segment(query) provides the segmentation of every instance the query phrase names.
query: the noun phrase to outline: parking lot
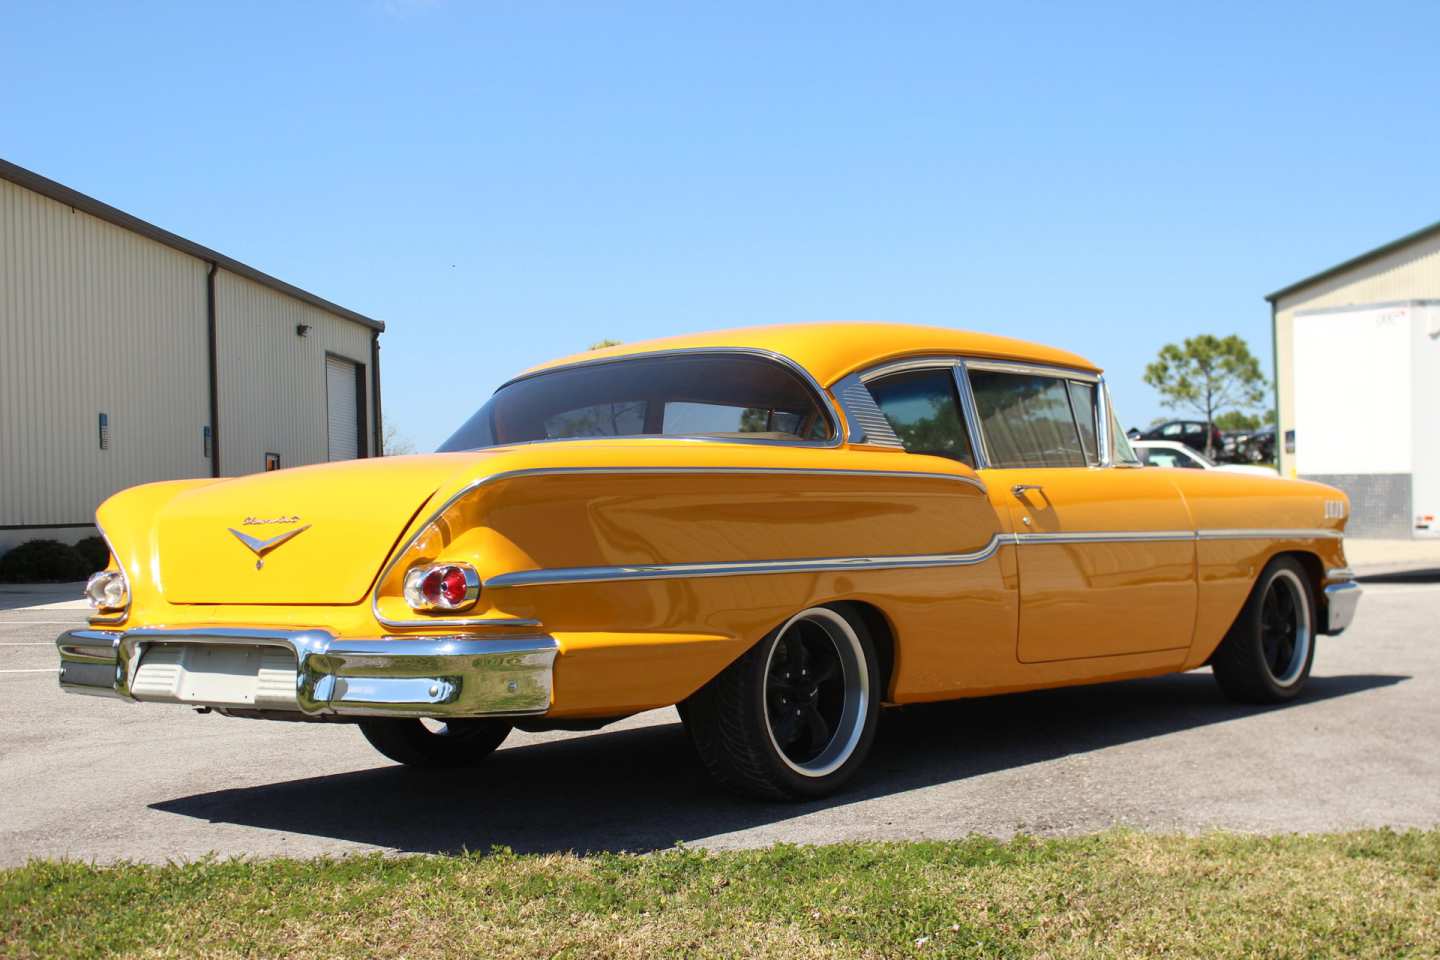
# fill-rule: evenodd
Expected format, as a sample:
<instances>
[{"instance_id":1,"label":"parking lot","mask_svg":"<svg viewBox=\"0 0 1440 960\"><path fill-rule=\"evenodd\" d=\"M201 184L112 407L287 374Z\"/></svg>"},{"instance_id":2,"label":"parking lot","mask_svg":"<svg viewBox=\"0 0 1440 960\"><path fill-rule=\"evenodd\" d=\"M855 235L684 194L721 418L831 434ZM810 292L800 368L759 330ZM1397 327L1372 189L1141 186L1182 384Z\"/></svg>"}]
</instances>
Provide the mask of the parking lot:
<instances>
[{"instance_id":1,"label":"parking lot","mask_svg":"<svg viewBox=\"0 0 1440 960\"><path fill-rule=\"evenodd\" d=\"M1301 702L1276 710L1239 707L1222 701L1209 672L890 711L868 767L850 789L831 800L797 805L762 804L716 793L694 760L673 710L654 711L593 734L514 734L485 767L461 774L419 775L388 764L347 725L274 723L203 716L183 707L131 704L62 694L56 686L54 636L83 621L84 611L50 599L0 593L0 862L13 865L32 857L159 861L205 855L307 855L371 850L450 851L507 845L518 851L656 849L680 843L720 847L847 840L1086 832L1121 825L1158 830L1314 831L1366 826L1419 827L1440 825L1440 645L1440 577L1400 574L1368 582L1355 627L1341 638L1321 638L1309 690Z\"/></svg>"}]
</instances>

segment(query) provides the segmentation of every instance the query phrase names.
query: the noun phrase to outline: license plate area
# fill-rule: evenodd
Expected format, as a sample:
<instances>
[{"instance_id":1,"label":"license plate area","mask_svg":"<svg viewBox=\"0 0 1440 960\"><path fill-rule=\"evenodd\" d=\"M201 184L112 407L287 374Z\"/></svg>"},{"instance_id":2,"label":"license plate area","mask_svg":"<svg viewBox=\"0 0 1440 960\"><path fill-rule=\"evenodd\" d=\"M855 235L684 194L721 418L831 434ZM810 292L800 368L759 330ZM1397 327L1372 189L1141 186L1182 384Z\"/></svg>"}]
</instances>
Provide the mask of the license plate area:
<instances>
[{"instance_id":1,"label":"license plate area","mask_svg":"<svg viewBox=\"0 0 1440 960\"><path fill-rule=\"evenodd\" d=\"M189 643L177 644L157 643L144 646L129 690L136 700L204 705L297 710L296 689L297 660L289 649L275 646Z\"/></svg>"}]
</instances>

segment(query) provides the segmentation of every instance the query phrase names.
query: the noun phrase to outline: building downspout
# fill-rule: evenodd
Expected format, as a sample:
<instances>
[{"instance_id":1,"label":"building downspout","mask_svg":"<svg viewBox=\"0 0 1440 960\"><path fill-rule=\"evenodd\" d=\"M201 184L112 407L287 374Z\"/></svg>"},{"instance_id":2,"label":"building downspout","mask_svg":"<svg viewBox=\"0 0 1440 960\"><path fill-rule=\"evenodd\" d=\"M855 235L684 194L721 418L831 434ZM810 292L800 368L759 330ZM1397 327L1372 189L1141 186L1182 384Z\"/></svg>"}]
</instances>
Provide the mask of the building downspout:
<instances>
[{"instance_id":1,"label":"building downspout","mask_svg":"<svg viewBox=\"0 0 1440 960\"><path fill-rule=\"evenodd\" d=\"M209 262L206 285L206 305L209 360L209 413L210 417L212 476L218 479L221 475L219 412L218 372L217 316L216 303L216 275L219 268L217 262Z\"/></svg>"},{"instance_id":2,"label":"building downspout","mask_svg":"<svg viewBox=\"0 0 1440 960\"><path fill-rule=\"evenodd\" d=\"M385 455L383 443L383 425L381 395L379 331L372 331L371 362L373 417L373 428L374 440L373 444L374 456L380 457Z\"/></svg>"},{"instance_id":3,"label":"building downspout","mask_svg":"<svg viewBox=\"0 0 1440 960\"><path fill-rule=\"evenodd\" d=\"M1275 462L1277 473L1283 476L1288 476L1285 471L1286 461L1284 434L1281 422L1280 413L1279 365L1278 350L1278 314L1276 301L1270 299L1272 336L1272 366L1273 410L1276 435Z\"/></svg>"}]
</instances>

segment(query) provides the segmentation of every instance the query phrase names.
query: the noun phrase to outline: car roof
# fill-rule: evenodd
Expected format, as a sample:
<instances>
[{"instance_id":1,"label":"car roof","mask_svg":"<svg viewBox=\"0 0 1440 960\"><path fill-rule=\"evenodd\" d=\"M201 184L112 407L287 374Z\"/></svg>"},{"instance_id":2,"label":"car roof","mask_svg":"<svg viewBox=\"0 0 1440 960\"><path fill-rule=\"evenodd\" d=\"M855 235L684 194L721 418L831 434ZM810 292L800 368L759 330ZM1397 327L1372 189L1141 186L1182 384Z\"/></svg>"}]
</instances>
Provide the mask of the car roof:
<instances>
[{"instance_id":1,"label":"car roof","mask_svg":"<svg viewBox=\"0 0 1440 960\"><path fill-rule=\"evenodd\" d=\"M1046 364L1099 373L1100 369L1083 357L1067 351L1003 336L931 326L874 322L819 322L737 328L647 340L575 354L529 368L519 376L579 363L676 350L751 349L776 353L795 361L826 387L848 374L891 359L938 354L951 354Z\"/></svg>"},{"instance_id":2,"label":"car roof","mask_svg":"<svg viewBox=\"0 0 1440 960\"><path fill-rule=\"evenodd\" d=\"M1180 442L1164 440L1130 440L1132 447L1139 447L1147 449L1154 448L1159 448L1181 450L1188 453L1193 452L1188 446Z\"/></svg>"}]
</instances>

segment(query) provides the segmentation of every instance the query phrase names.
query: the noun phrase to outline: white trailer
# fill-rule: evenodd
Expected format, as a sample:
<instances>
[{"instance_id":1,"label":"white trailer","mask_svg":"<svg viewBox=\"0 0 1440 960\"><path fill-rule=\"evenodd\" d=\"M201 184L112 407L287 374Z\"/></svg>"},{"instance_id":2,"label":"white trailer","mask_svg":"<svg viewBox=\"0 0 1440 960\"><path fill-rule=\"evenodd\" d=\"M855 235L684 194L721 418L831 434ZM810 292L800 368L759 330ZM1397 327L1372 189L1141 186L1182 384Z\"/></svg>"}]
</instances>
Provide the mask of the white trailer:
<instances>
[{"instance_id":1,"label":"white trailer","mask_svg":"<svg viewBox=\"0 0 1440 960\"><path fill-rule=\"evenodd\" d=\"M1350 497L1352 514L1347 533L1363 537L1440 538L1440 300L1415 300L1296 312L1294 326L1294 436L1282 438L1288 447L1292 440L1296 475L1343 488Z\"/></svg>"}]
</instances>

